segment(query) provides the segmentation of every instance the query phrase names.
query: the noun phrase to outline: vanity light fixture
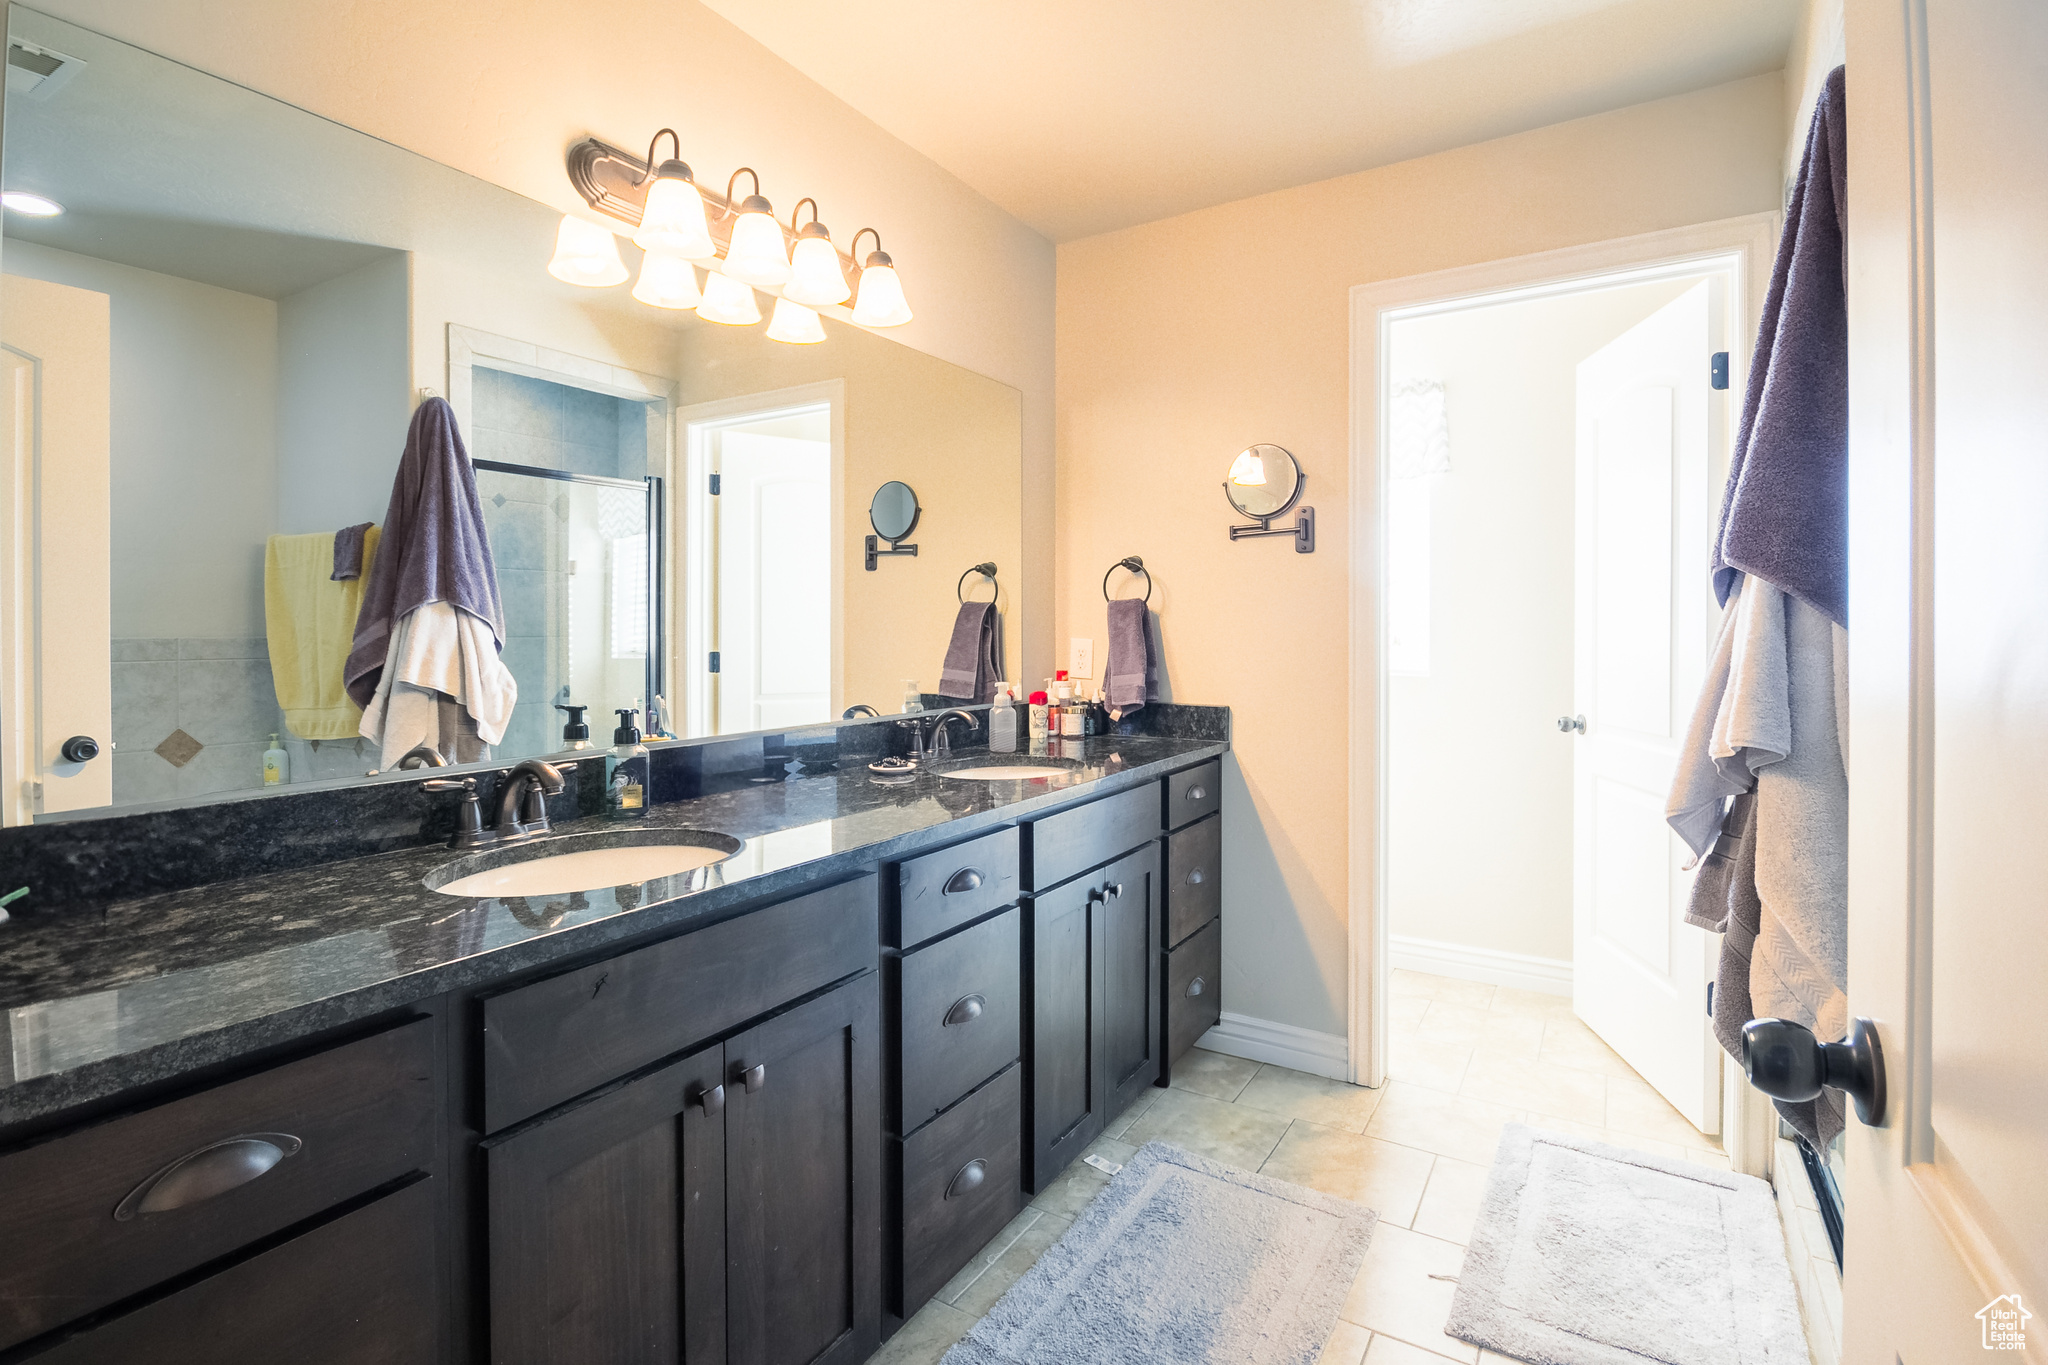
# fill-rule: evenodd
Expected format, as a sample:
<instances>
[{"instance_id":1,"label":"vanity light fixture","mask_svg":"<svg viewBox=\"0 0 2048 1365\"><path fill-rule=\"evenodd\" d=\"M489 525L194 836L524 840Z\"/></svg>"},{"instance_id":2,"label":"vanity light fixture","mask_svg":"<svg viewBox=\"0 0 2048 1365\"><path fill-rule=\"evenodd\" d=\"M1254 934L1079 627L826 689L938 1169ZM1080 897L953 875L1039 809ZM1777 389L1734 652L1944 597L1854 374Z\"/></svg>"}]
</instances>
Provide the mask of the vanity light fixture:
<instances>
[{"instance_id":1,"label":"vanity light fixture","mask_svg":"<svg viewBox=\"0 0 2048 1365\"><path fill-rule=\"evenodd\" d=\"M864 327L887 327L905 324L912 320L913 314L909 308L890 256L882 250L878 231L869 227L856 234L852 245L857 248L861 235L874 234L876 248L866 257L862 267L853 315L853 322Z\"/></svg>"},{"instance_id":2,"label":"vanity light fixture","mask_svg":"<svg viewBox=\"0 0 2048 1365\"><path fill-rule=\"evenodd\" d=\"M659 250L649 250L645 254L638 279L631 294L634 298L653 307L676 310L697 308L702 300L694 265L682 256Z\"/></svg>"},{"instance_id":3,"label":"vanity light fixture","mask_svg":"<svg viewBox=\"0 0 2048 1365\"><path fill-rule=\"evenodd\" d=\"M640 224L633 238L636 245L649 252L663 252L692 261L710 261L718 254L709 232L707 208L689 166L680 159L680 141L673 129L661 129L650 142L647 160L649 170L642 180L647 186ZM656 146L664 135L671 139L676 155L656 166L653 159Z\"/></svg>"},{"instance_id":4,"label":"vanity light fixture","mask_svg":"<svg viewBox=\"0 0 2048 1365\"><path fill-rule=\"evenodd\" d=\"M5 209L30 217L53 217L61 215L64 211L63 205L44 196L29 191L9 190L0 194L0 204L4 204Z\"/></svg>"},{"instance_id":5,"label":"vanity light fixture","mask_svg":"<svg viewBox=\"0 0 2048 1365\"><path fill-rule=\"evenodd\" d=\"M696 309L697 315L707 321L736 326L751 326L762 320L754 292L747 284L714 269L708 272L702 300Z\"/></svg>"},{"instance_id":6,"label":"vanity light fixture","mask_svg":"<svg viewBox=\"0 0 2048 1365\"><path fill-rule=\"evenodd\" d=\"M606 287L625 281L628 272L619 255L615 237L608 229L573 215L565 215L559 228L555 253L548 267L550 275L569 283L589 287Z\"/></svg>"},{"instance_id":7,"label":"vanity light fixture","mask_svg":"<svg viewBox=\"0 0 2048 1365\"><path fill-rule=\"evenodd\" d=\"M781 287L791 276L791 266L780 223L775 219L770 202L759 193L759 177L751 167L741 167L729 180L726 198L731 213L732 193L739 176L745 174L753 180L755 191L739 203L722 269L725 273L745 283L770 288Z\"/></svg>"},{"instance_id":8,"label":"vanity light fixture","mask_svg":"<svg viewBox=\"0 0 2048 1365\"><path fill-rule=\"evenodd\" d=\"M798 238L791 254L791 274L781 291L783 298L808 307L823 307L843 302L853 295L844 275L836 249L832 246L829 231L818 219L818 206L815 199L807 197L799 202L792 214L792 226ZM812 220L798 228L795 221L806 203L812 207Z\"/></svg>"},{"instance_id":9,"label":"vanity light fixture","mask_svg":"<svg viewBox=\"0 0 2048 1365\"><path fill-rule=\"evenodd\" d=\"M766 334L769 339L790 344L816 344L828 340L818 313L786 297L781 297L776 302Z\"/></svg>"}]
</instances>

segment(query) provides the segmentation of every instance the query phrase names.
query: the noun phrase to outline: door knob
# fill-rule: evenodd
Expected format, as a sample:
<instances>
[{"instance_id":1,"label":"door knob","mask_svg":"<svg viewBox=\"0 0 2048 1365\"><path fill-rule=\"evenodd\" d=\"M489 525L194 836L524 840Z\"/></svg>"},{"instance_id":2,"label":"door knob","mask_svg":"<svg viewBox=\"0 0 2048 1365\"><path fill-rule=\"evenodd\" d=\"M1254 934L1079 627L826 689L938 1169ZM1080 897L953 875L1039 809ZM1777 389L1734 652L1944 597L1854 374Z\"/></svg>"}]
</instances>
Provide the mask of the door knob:
<instances>
[{"instance_id":1,"label":"door knob","mask_svg":"<svg viewBox=\"0 0 2048 1365\"><path fill-rule=\"evenodd\" d=\"M1808 1028L1792 1021L1764 1017L1747 1023L1742 1030L1744 1068L1752 1085L1775 1098L1795 1102L1815 1099L1826 1088L1842 1089L1854 1099L1859 1120L1868 1126L1882 1123L1887 1100L1883 1060L1875 1022L1865 1017L1854 1020L1847 1040L1823 1045Z\"/></svg>"},{"instance_id":2,"label":"door knob","mask_svg":"<svg viewBox=\"0 0 2048 1365\"><path fill-rule=\"evenodd\" d=\"M757 1064L749 1068L737 1068L736 1080L742 1083L745 1091L750 1094L760 1090L765 1084L765 1064Z\"/></svg>"},{"instance_id":3,"label":"door knob","mask_svg":"<svg viewBox=\"0 0 2048 1365\"><path fill-rule=\"evenodd\" d=\"M66 762L81 763L88 762L100 754L100 746L93 737L86 735L75 735L65 740L60 748L60 755Z\"/></svg>"},{"instance_id":4,"label":"door knob","mask_svg":"<svg viewBox=\"0 0 2048 1365\"><path fill-rule=\"evenodd\" d=\"M1585 734L1586 730L1586 718L1582 715L1574 716L1560 716L1556 722L1557 727L1560 732Z\"/></svg>"},{"instance_id":5,"label":"door knob","mask_svg":"<svg viewBox=\"0 0 2048 1365\"><path fill-rule=\"evenodd\" d=\"M700 1106L707 1116L714 1116L722 1112L725 1102L725 1088L722 1084L706 1089L699 1087L689 1096L689 1102Z\"/></svg>"}]
</instances>

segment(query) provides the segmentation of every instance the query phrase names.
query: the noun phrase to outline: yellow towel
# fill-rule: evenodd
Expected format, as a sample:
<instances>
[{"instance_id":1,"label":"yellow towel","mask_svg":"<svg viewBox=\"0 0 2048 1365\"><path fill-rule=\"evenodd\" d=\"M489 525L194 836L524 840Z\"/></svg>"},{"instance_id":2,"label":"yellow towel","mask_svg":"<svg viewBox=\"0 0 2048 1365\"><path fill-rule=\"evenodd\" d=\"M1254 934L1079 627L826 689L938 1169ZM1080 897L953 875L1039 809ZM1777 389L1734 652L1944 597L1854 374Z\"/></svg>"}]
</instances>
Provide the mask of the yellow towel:
<instances>
[{"instance_id":1,"label":"yellow towel","mask_svg":"<svg viewBox=\"0 0 2048 1365\"><path fill-rule=\"evenodd\" d=\"M357 736L361 712L344 691L343 668L352 646L363 591L377 547L380 529L374 525L365 532L361 574L352 580L331 581L335 534L272 535L267 542L265 565L265 603L268 646L276 694L290 732L306 740L352 739Z\"/></svg>"}]
</instances>

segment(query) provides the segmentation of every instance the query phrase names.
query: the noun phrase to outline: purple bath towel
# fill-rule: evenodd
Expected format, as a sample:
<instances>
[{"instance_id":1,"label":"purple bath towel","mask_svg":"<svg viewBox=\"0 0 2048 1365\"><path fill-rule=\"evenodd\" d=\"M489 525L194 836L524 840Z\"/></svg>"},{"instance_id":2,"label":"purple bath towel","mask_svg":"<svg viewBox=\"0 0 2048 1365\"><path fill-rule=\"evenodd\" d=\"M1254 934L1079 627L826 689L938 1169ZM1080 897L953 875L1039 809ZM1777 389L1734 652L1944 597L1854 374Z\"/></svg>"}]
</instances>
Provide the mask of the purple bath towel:
<instances>
[{"instance_id":1,"label":"purple bath towel","mask_svg":"<svg viewBox=\"0 0 2048 1365\"><path fill-rule=\"evenodd\" d=\"M1725 606L1740 573L1756 574L1846 627L1847 362L1845 273L1846 183L1846 119L1843 68L1831 72L1813 115L1802 167L1793 192L1760 324L1723 503L1712 565L1716 594Z\"/></svg>"},{"instance_id":2,"label":"purple bath towel","mask_svg":"<svg viewBox=\"0 0 2048 1365\"><path fill-rule=\"evenodd\" d=\"M343 673L347 693L359 706L368 708L376 692L395 624L423 604L444 601L488 623L501 650L505 632L502 605L472 467L449 404L438 396L422 402L414 413L384 522L379 548L369 568L352 648Z\"/></svg>"},{"instance_id":3,"label":"purple bath towel","mask_svg":"<svg viewBox=\"0 0 2048 1365\"><path fill-rule=\"evenodd\" d=\"M1142 599L1113 599L1108 605L1108 648L1105 675L1108 707L1117 718L1141 708L1153 697L1156 687L1156 668L1151 653L1147 606Z\"/></svg>"}]
</instances>

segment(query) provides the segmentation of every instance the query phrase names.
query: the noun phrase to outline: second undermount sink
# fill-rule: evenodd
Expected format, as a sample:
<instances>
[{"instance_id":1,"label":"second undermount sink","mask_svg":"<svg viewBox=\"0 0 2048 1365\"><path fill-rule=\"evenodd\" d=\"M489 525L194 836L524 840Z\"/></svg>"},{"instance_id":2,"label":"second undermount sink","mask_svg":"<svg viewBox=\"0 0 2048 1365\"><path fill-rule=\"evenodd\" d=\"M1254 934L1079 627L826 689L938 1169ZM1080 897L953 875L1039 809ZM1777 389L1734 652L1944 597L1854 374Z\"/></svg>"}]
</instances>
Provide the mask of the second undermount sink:
<instances>
[{"instance_id":1,"label":"second undermount sink","mask_svg":"<svg viewBox=\"0 0 2048 1365\"><path fill-rule=\"evenodd\" d=\"M742 841L721 834L695 830L609 832L544 840L497 850L483 850L447 864L426 879L429 887L446 895L474 897L531 897L600 890L681 875L725 861L743 847Z\"/></svg>"},{"instance_id":2,"label":"second undermount sink","mask_svg":"<svg viewBox=\"0 0 2048 1365\"><path fill-rule=\"evenodd\" d=\"M1074 769L1064 765L1045 764L1041 765L994 765L977 767L939 773L941 777L959 780L994 781L1039 779L1072 773Z\"/></svg>"}]
</instances>

